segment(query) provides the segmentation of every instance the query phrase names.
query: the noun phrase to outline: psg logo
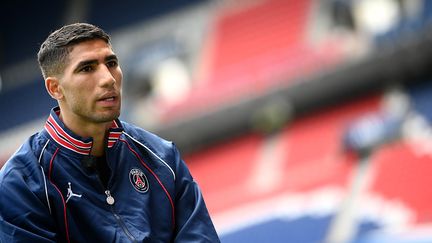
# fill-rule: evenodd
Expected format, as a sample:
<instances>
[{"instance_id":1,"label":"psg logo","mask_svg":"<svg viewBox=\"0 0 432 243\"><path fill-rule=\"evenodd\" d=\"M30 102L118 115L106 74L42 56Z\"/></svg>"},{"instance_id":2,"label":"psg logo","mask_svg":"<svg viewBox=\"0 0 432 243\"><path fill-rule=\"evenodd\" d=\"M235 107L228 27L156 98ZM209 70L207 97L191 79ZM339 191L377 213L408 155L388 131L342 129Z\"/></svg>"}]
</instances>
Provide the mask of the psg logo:
<instances>
[{"instance_id":1,"label":"psg logo","mask_svg":"<svg viewBox=\"0 0 432 243\"><path fill-rule=\"evenodd\" d=\"M131 183L135 189L136 190L141 193L144 193L148 191L149 187L148 179L147 178L143 172L139 169L133 168L129 173L129 178Z\"/></svg>"}]
</instances>

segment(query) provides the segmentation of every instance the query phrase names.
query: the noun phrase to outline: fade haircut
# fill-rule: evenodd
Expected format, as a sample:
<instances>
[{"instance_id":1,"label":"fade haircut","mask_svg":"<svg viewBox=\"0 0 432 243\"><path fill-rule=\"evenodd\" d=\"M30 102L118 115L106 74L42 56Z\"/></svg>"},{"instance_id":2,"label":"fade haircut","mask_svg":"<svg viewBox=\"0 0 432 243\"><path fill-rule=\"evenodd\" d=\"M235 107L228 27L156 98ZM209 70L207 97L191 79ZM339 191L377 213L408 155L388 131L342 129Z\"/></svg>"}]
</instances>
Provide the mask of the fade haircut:
<instances>
[{"instance_id":1,"label":"fade haircut","mask_svg":"<svg viewBox=\"0 0 432 243\"><path fill-rule=\"evenodd\" d=\"M74 45L78 44L85 41L99 39L103 40L111 46L110 40L110 36L99 27L86 23L76 23L64 26L50 34L42 44L37 55L40 69L44 78L51 76L62 75L68 61L67 59L69 54L72 50Z\"/></svg>"}]
</instances>

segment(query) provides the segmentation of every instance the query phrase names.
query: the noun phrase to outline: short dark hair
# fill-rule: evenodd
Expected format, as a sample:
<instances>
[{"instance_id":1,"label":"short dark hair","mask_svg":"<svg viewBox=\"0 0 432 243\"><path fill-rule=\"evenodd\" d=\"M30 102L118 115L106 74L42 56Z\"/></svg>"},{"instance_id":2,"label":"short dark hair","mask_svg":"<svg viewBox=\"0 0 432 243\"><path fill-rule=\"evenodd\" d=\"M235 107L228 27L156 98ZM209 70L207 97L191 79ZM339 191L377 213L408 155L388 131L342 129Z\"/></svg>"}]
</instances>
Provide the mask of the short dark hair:
<instances>
[{"instance_id":1,"label":"short dark hair","mask_svg":"<svg viewBox=\"0 0 432 243\"><path fill-rule=\"evenodd\" d=\"M100 39L111 45L110 40L110 36L100 28L91 24L85 23L73 23L75 24L66 25L51 33L42 44L37 55L40 68L45 79L49 76L62 74L67 63L68 54L72 51L73 46L79 43L89 40Z\"/></svg>"}]
</instances>

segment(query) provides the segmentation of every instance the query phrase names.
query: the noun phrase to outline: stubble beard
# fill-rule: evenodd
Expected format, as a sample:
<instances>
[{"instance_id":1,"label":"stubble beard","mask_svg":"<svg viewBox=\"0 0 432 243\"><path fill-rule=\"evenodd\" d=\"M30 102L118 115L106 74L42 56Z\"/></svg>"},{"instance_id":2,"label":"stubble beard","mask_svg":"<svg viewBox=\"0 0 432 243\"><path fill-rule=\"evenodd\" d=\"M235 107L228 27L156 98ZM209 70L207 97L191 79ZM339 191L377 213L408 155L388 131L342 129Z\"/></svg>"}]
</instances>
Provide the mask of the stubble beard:
<instances>
[{"instance_id":1,"label":"stubble beard","mask_svg":"<svg viewBox=\"0 0 432 243\"><path fill-rule=\"evenodd\" d=\"M92 117L93 122L98 123L103 123L110 122L118 118L120 114L120 112L118 111L111 114L99 114L101 115L96 114Z\"/></svg>"},{"instance_id":2,"label":"stubble beard","mask_svg":"<svg viewBox=\"0 0 432 243\"><path fill-rule=\"evenodd\" d=\"M89 111L85 111L81 109L77 108L74 112L75 114L79 114L81 117L89 122L97 124L98 123L102 124L103 123L107 123L112 121L116 119L120 116L120 107L118 107L118 108L110 110L100 111L93 111L95 112Z\"/></svg>"}]
</instances>

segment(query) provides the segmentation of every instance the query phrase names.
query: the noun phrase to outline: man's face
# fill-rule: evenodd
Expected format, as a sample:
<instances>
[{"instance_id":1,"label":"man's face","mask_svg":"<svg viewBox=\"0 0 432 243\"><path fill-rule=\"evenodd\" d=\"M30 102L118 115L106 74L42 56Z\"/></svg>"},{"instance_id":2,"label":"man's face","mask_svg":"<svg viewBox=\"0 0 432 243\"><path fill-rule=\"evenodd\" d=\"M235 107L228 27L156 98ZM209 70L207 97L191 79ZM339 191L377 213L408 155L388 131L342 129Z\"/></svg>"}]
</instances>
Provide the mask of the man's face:
<instances>
[{"instance_id":1,"label":"man's face","mask_svg":"<svg viewBox=\"0 0 432 243\"><path fill-rule=\"evenodd\" d=\"M102 40L89 40L75 45L68 56L68 61L63 74L59 79L59 88L63 94L63 98L59 100L62 116L67 117L72 121L83 123L105 123L113 120L119 117L121 104L121 92L122 72L116 56L109 45Z\"/></svg>"}]
</instances>

